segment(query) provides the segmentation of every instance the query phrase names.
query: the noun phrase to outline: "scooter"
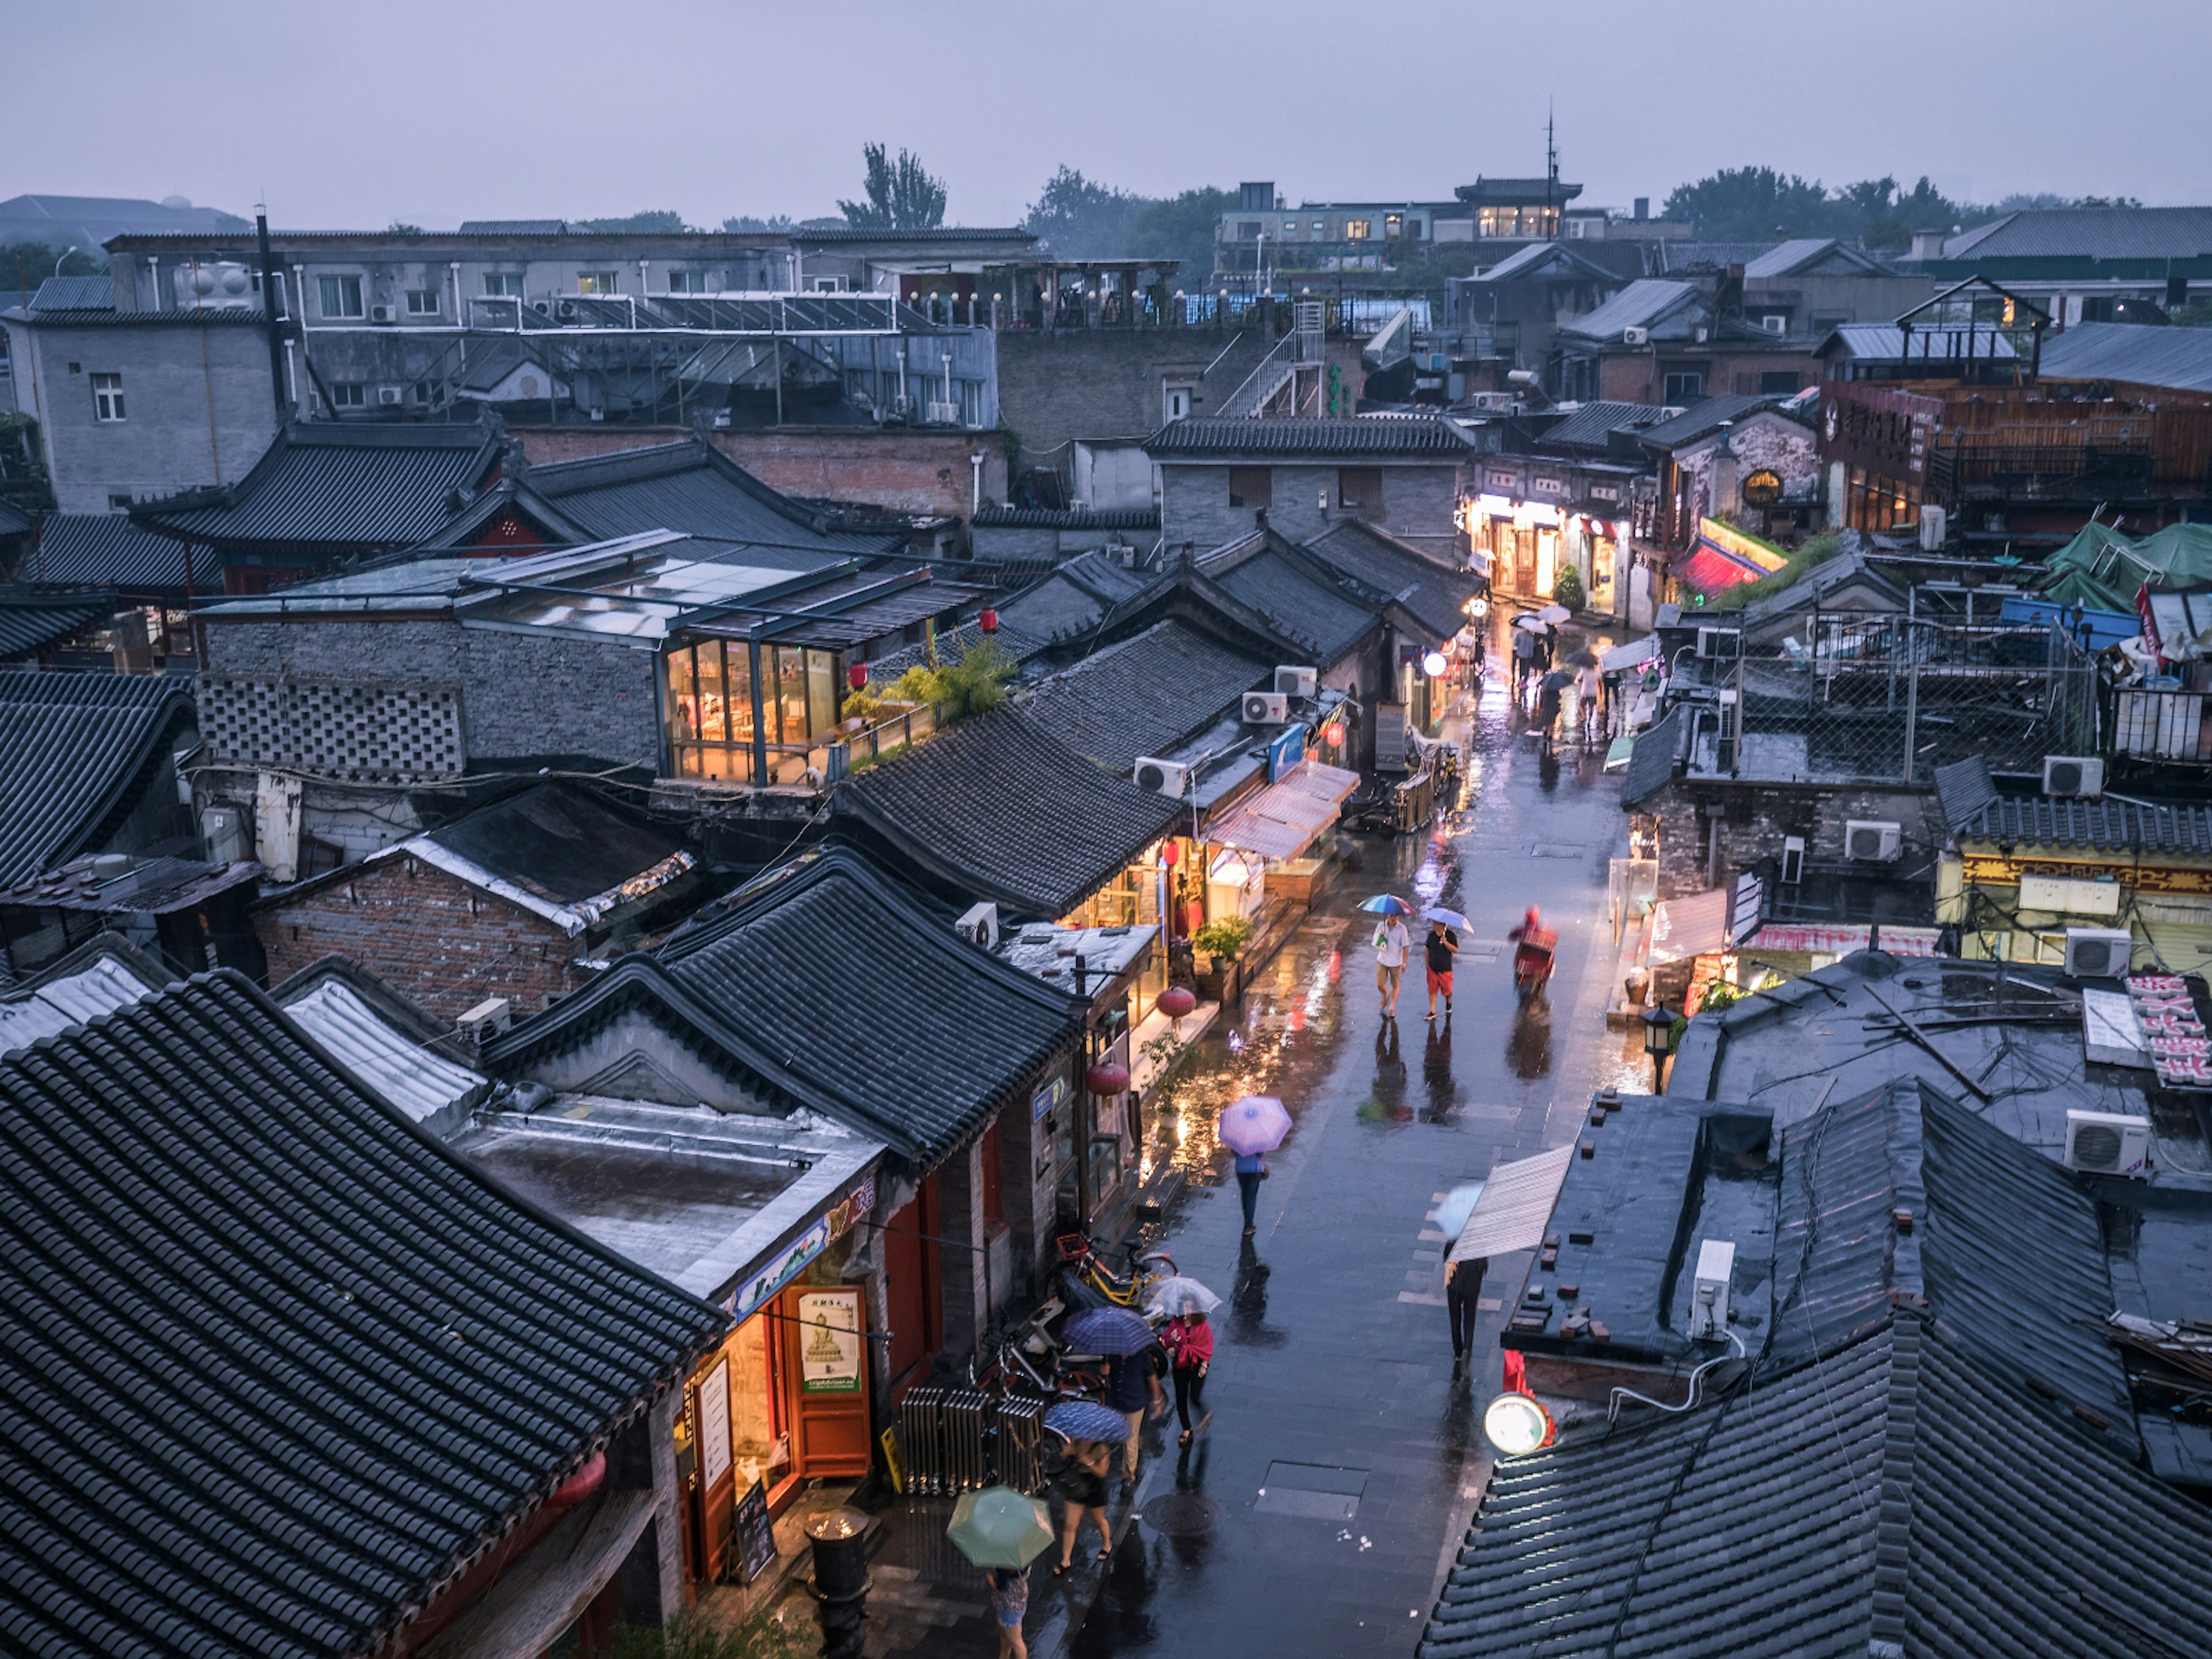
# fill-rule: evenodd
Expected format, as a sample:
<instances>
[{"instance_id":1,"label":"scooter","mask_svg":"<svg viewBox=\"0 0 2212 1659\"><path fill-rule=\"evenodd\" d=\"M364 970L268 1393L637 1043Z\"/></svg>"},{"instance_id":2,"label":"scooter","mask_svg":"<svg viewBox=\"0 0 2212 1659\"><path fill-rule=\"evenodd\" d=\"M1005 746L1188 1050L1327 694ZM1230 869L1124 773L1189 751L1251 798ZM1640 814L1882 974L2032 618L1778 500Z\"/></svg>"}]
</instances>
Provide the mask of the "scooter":
<instances>
[{"instance_id":1,"label":"scooter","mask_svg":"<svg viewBox=\"0 0 2212 1659\"><path fill-rule=\"evenodd\" d=\"M1554 951L1548 945L1524 941L1516 946L1513 961L1513 970L1517 1000L1523 1006L1529 1004L1544 988L1553 972Z\"/></svg>"}]
</instances>

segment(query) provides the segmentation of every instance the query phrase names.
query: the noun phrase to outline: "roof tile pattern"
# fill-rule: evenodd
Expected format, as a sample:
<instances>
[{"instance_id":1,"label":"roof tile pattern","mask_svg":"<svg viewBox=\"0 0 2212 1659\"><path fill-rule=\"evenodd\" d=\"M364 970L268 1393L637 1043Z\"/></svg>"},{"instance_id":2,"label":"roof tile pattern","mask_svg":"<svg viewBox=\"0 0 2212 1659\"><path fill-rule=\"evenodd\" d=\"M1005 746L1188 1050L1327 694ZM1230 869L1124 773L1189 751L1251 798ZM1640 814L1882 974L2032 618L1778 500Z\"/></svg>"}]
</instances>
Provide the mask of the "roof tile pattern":
<instances>
[{"instance_id":1,"label":"roof tile pattern","mask_svg":"<svg viewBox=\"0 0 2212 1659\"><path fill-rule=\"evenodd\" d=\"M1992 801L1965 823L1954 824L1958 837L2012 845L2177 852L2212 857L2212 805L2140 805L2116 800L2088 800L2008 797Z\"/></svg>"},{"instance_id":2,"label":"roof tile pattern","mask_svg":"<svg viewBox=\"0 0 2212 1659\"><path fill-rule=\"evenodd\" d=\"M387 550L408 547L432 535L456 513L453 492L481 484L494 456L491 428L470 425L376 426L329 423L289 426L236 484L191 491L133 509L138 520L226 545L242 544L304 544Z\"/></svg>"},{"instance_id":3,"label":"roof tile pattern","mask_svg":"<svg viewBox=\"0 0 2212 1659\"><path fill-rule=\"evenodd\" d=\"M724 1316L528 1208L355 1088L240 976L207 975L0 1061L0 1646L58 1659L118 1655L337 1656L374 1647L457 1566L574 1469L605 1435L675 1378L724 1324Z\"/></svg>"},{"instance_id":4,"label":"roof tile pattern","mask_svg":"<svg viewBox=\"0 0 2212 1659\"><path fill-rule=\"evenodd\" d=\"M221 560L204 547L193 550L191 571L187 571L185 544L147 532L123 514L48 514L40 519L37 545L23 554L18 576L43 582L112 585L127 591L196 588L201 595L222 590Z\"/></svg>"},{"instance_id":5,"label":"roof tile pattern","mask_svg":"<svg viewBox=\"0 0 2212 1659\"><path fill-rule=\"evenodd\" d=\"M960 721L912 751L860 773L840 792L842 807L946 881L1012 908L1021 917L1057 919L1099 887L1163 832L1182 810L1176 802L1126 782L1068 748L1026 711L1008 708Z\"/></svg>"},{"instance_id":6,"label":"roof tile pattern","mask_svg":"<svg viewBox=\"0 0 2212 1659\"><path fill-rule=\"evenodd\" d=\"M1153 455L1255 454L1367 454L1433 455L1447 461L1464 459L1471 451L1468 440L1449 422L1432 417L1389 416L1347 419L1186 417L1163 427L1146 441L1146 449Z\"/></svg>"},{"instance_id":7,"label":"roof tile pattern","mask_svg":"<svg viewBox=\"0 0 2212 1659\"><path fill-rule=\"evenodd\" d=\"M1243 693L1267 681L1269 665L1229 649L1179 623L1165 621L1118 645L1106 648L1037 684L1027 708L1033 719L1077 752L1121 773L1141 757L1161 755L1210 724Z\"/></svg>"},{"instance_id":8,"label":"roof tile pattern","mask_svg":"<svg viewBox=\"0 0 2212 1659\"><path fill-rule=\"evenodd\" d=\"M110 816L125 809L149 767L167 764L167 742L191 719L192 702L189 679L92 672L0 669L0 887L14 886L87 850Z\"/></svg>"},{"instance_id":9,"label":"roof tile pattern","mask_svg":"<svg viewBox=\"0 0 2212 1659\"><path fill-rule=\"evenodd\" d=\"M30 658L43 647L56 644L106 618L115 607L111 596L92 595L71 600L52 596L19 596L0 592L0 661Z\"/></svg>"}]
</instances>

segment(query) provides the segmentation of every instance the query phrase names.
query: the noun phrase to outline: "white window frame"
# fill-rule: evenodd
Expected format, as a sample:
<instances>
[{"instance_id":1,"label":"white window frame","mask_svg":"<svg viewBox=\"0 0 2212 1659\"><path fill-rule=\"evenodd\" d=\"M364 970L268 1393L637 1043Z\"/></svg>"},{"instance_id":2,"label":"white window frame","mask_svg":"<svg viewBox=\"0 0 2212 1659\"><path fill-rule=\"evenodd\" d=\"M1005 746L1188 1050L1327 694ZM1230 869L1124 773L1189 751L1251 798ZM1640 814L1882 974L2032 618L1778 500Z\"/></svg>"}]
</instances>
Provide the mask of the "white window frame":
<instances>
[{"instance_id":1,"label":"white window frame","mask_svg":"<svg viewBox=\"0 0 2212 1659\"><path fill-rule=\"evenodd\" d=\"M362 319L365 314L365 300L362 278L357 275L329 275L318 276L319 298L321 301L321 314L327 319L344 320ZM340 303L335 309L329 303L334 295Z\"/></svg>"},{"instance_id":2,"label":"white window frame","mask_svg":"<svg viewBox=\"0 0 2212 1659\"><path fill-rule=\"evenodd\" d=\"M410 289L404 291L404 303L406 314L412 317L436 317L443 314L440 289Z\"/></svg>"},{"instance_id":3,"label":"white window frame","mask_svg":"<svg viewBox=\"0 0 2212 1659\"><path fill-rule=\"evenodd\" d=\"M619 294L619 270L579 270L577 274L577 293L580 295L593 297L607 297Z\"/></svg>"},{"instance_id":4,"label":"white window frame","mask_svg":"<svg viewBox=\"0 0 2212 1659\"><path fill-rule=\"evenodd\" d=\"M483 274L483 293L485 297L522 297L524 278L520 273L488 272Z\"/></svg>"},{"instance_id":5,"label":"white window frame","mask_svg":"<svg viewBox=\"0 0 2212 1659\"><path fill-rule=\"evenodd\" d=\"M1187 385L1167 384L1163 386L1163 402L1164 419L1168 422L1188 417L1191 412L1194 388Z\"/></svg>"},{"instance_id":6,"label":"white window frame","mask_svg":"<svg viewBox=\"0 0 2212 1659\"><path fill-rule=\"evenodd\" d=\"M123 423L126 418L125 391L120 372L95 372L88 377L93 396L95 423Z\"/></svg>"}]
</instances>

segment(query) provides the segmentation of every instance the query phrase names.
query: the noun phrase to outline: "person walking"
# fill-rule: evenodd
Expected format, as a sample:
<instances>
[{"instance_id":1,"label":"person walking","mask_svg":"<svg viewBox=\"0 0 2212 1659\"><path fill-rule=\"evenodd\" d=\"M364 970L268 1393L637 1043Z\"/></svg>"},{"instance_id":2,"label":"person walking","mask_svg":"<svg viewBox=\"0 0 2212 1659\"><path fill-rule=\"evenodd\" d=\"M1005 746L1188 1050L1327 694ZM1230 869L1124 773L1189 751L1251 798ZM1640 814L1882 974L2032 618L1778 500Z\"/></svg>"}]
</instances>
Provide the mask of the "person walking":
<instances>
[{"instance_id":1,"label":"person walking","mask_svg":"<svg viewBox=\"0 0 2212 1659\"><path fill-rule=\"evenodd\" d=\"M1585 746L1594 745L1599 732L1600 691L1601 683L1599 671L1594 663L1586 663L1577 670L1575 684L1577 696L1577 715Z\"/></svg>"},{"instance_id":2,"label":"person walking","mask_svg":"<svg viewBox=\"0 0 2212 1659\"><path fill-rule=\"evenodd\" d=\"M1149 1346L1137 1354L1109 1356L1104 1403L1122 1414L1128 1426L1123 1459L1125 1478L1134 1482L1141 1452L1141 1430L1149 1404L1156 1415L1164 1414L1167 1404L1153 1357L1158 1349Z\"/></svg>"},{"instance_id":3,"label":"person walking","mask_svg":"<svg viewBox=\"0 0 2212 1659\"><path fill-rule=\"evenodd\" d=\"M1239 1154L1235 1160L1234 1170L1239 1188L1243 1219L1243 1237L1251 1238L1255 1233L1255 1211L1260 1183L1267 1177L1268 1172L1264 1156L1256 1154Z\"/></svg>"},{"instance_id":4,"label":"person walking","mask_svg":"<svg viewBox=\"0 0 2212 1659\"><path fill-rule=\"evenodd\" d=\"M1376 955L1376 981L1381 1014L1386 1018L1395 1018L1403 973L1410 951L1410 937L1401 918L1395 915L1386 916L1374 936L1373 944Z\"/></svg>"},{"instance_id":5,"label":"person walking","mask_svg":"<svg viewBox=\"0 0 2212 1659\"><path fill-rule=\"evenodd\" d=\"M1055 1577L1069 1571L1082 1520L1089 1518L1096 1527L1100 1539L1098 1555L1102 1561L1110 1560L1112 1547L1107 1511L1107 1476L1110 1463L1109 1450L1104 1443L1078 1440L1072 1444L1070 1462L1054 1482L1065 1503L1060 1559L1054 1569Z\"/></svg>"},{"instance_id":6,"label":"person walking","mask_svg":"<svg viewBox=\"0 0 2212 1659\"><path fill-rule=\"evenodd\" d=\"M1425 944L1428 1010L1425 1018L1433 1022L1437 1016L1437 998L1442 991L1447 1020L1452 1009L1453 971L1459 945L1457 933L1441 921L1433 921Z\"/></svg>"},{"instance_id":7,"label":"person walking","mask_svg":"<svg viewBox=\"0 0 2212 1659\"><path fill-rule=\"evenodd\" d=\"M1514 687L1516 703L1523 700L1526 683L1536 662L1538 635L1516 625L1512 629L1512 652L1514 661Z\"/></svg>"},{"instance_id":8,"label":"person walking","mask_svg":"<svg viewBox=\"0 0 2212 1659\"><path fill-rule=\"evenodd\" d=\"M1022 1626L1026 1611L1029 1585L1029 1571L1026 1566L1016 1568L996 1567L988 1570L990 1598L1000 1633L999 1659L1027 1659L1028 1652Z\"/></svg>"},{"instance_id":9,"label":"person walking","mask_svg":"<svg viewBox=\"0 0 2212 1659\"><path fill-rule=\"evenodd\" d=\"M1203 1404L1204 1383L1213 1351L1213 1334L1205 1312L1196 1310L1169 1320L1162 1330L1162 1343L1170 1357L1176 1407L1181 1428L1178 1445L1189 1446L1195 1433L1202 1434L1212 1419ZM1200 1414L1194 1429L1191 1413L1194 1408Z\"/></svg>"},{"instance_id":10,"label":"person walking","mask_svg":"<svg viewBox=\"0 0 2212 1659\"><path fill-rule=\"evenodd\" d=\"M1449 1322L1455 1374L1465 1370L1473 1347L1480 1286L1487 1267L1486 1258L1470 1258L1447 1265L1446 1300Z\"/></svg>"}]
</instances>

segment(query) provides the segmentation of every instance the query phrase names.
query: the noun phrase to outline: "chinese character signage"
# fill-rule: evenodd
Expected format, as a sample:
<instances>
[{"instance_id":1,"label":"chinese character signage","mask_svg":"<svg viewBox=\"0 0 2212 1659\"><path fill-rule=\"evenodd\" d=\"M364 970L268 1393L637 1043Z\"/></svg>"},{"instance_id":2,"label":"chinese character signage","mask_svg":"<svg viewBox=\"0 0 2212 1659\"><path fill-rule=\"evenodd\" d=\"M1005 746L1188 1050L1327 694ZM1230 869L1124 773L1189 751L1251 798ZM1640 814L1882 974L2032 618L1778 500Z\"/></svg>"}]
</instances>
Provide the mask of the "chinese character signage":
<instances>
[{"instance_id":1,"label":"chinese character signage","mask_svg":"<svg viewBox=\"0 0 2212 1659\"><path fill-rule=\"evenodd\" d=\"M2197 1090L2212 1089L2212 1042L2184 977L2178 975L2136 975L2125 981L2134 1012L2160 1084L2169 1088Z\"/></svg>"}]
</instances>

